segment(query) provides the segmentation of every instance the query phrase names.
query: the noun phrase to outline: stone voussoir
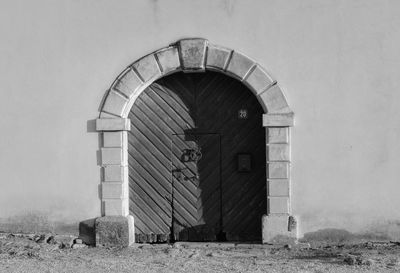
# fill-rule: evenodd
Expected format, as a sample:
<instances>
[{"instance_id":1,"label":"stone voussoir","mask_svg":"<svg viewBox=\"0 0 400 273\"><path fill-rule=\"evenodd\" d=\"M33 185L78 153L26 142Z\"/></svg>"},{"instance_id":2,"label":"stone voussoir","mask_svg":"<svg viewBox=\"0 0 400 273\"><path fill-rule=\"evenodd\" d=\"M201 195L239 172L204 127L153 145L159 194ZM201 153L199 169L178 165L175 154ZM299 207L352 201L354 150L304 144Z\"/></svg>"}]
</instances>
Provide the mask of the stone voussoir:
<instances>
[{"instance_id":1,"label":"stone voussoir","mask_svg":"<svg viewBox=\"0 0 400 273\"><path fill-rule=\"evenodd\" d=\"M108 112L101 111L99 117L99 118L103 119L107 119L116 118L120 116L115 116L117 115L106 113Z\"/></svg>"},{"instance_id":2,"label":"stone voussoir","mask_svg":"<svg viewBox=\"0 0 400 273\"><path fill-rule=\"evenodd\" d=\"M207 56L206 67L207 69L219 71L223 71L225 70L229 60L232 50L214 45L212 44L208 44Z\"/></svg>"},{"instance_id":3,"label":"stone voussoir","mask_svg":"<svg viewBox=\"0 0 400 273\"><path fill-rule=\"evenodd\" d=\"M160 77L161 77L161 72L154 53L152 53L140 59L131 65L131 66L140 76L142 81L145 82L153 81Z\"/></svg>"},{"instance_id":4,"label":"stone voussoir","mask_svg":"<svg viewBox=\"0 0 400 273\"><path fill-rule=\"evenodd\" d=\"M117 116L122 117L125 107L128 103L128 99L118 92L114 91L115 90L110 90L104 103L102 110L108 113L110 113Z\"/></svg>"},{"instance_id":5,"label":"stone voussoir","mask_svg":"<svg viewBox=\"0 0 400 273\"><path fill-rule=\"evenodd\" d=\"M136 73L131 67L128 67L119 77L114 83L112 87L112 89L116 90L124 95L129 98L139 89L142 84L142 82L140 78Z\"/></svg>"},{"instance_id":6,"label":"stone voussoir","mask_svg":"<svg viewBox=\"0 0 400 273\"><path fill-rule=\"evenodd\" d=\"M275 84L265 90L258 95L259 99L260 100L265 104L268 113L290 113L291 111L288 104L286 99L281 89L278 84Z\"/></svg>"},{"instance_id":7,"label":"stone voussoir","mask_svg":"<svg viewBox=\"0 0 400 273\"><path fill-rule=\"evenodd\" d=\"M181 69L181 64L180 62L178 49L176 46L172 46L160 50L156 52L155 53L163 75L164 76L172 72L175 72Z\"/></svg>"},{"instance_id":8,"label":"stone voussoir","mask_svg":"<svg viewBox=\"0 0 400 273\"><path fill-rule=\"evenodd\" d=\"M242 54L238 52L234 51L233 52L226 70L227 73L240 80L244 80L246 75L250 72L252 72L250 70L254 67L255 63L253 60L243 54Z\"/></svg>"},{"instance_id":9,"label":"stone voussoir","mask_svg":"<svg viewBox=\"0 0 400 273\"><path fill-rule=\"evenodd\" d=\"M180 58L183 71L189 72L192 71L205 71L205 64L206 50L208 41L204 39L200 38L192 38L190 39L183 39L178 42Z\"/></svg>"},{"instance_id":10,"label":"stone voussoir","mask_svg":"<svg viewBox=\"0 0 400 273\"><path fill-rule=\"evenodd\" d=\"M271 86L277 82L263 69L258 65L249 73L249 74L245 80L245 84L249 86L256 94L259 94L270 87Z\"/></svg>"}]
</instances>

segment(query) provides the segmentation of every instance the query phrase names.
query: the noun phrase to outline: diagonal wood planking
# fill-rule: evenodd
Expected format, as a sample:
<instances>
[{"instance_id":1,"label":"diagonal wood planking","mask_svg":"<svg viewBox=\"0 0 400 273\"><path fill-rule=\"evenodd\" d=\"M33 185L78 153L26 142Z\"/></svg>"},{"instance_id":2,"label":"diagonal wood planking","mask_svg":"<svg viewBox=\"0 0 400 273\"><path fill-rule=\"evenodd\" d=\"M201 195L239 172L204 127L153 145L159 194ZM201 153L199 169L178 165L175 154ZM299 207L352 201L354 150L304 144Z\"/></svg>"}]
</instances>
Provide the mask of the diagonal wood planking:
<instances>
[{"instance_id":1,"label":"diagonal wood planking","mask_svg":"<svg viewBox=\"0 0 400 273\"><path fill-rule=\"evenodd\" d=\"M208 238L215 240L215 235L219 230L220 210L218 206L211 211L207 208L212 204L219 203L219 194L215 195L212 193L219 192L220 177L219 166L219 145L220 139L218 134L204 134L200 135L175 135L173 138L173 144L172 149L177 159L185 149L196 149L201 146L202 157L200 161L196 162L195 161L183 162L180 160L173 160L173 169L182 169L182 176L174 180L174 189L178 192L182 192L186 188L194 185L198 191L194 199L195 203L191 208L178 206L174 203L174 213L178 212L181 216L189 213L195 217L193 218L187 217L174 222L174 235L176 240L183 238L190 240L204 240ZM198 171L194 175L186 170L190 165ZM186 139L186 145L182 146L175 140ZM179 196L174 196L174 201L179 200ZM188 140L187 138L192 138L197 140ZM206 201L204 197L209 197Z\"/></svg>"},{"instance_id":2,"label":"diagonal wood planking","mask_svg":"<svg viewBox=\"0 0 400 273\"><path fill-rule=\"evenodd\" d=\"M243 241L255 241L261 239L261 217L266 211L266 186L265 131L262 125L262 109L254 95L240 82L224 75L213 72L187 74L178 73L165 77L149 86L139 97L132 108L129 116L133 127L129 135L130 195L130 211L135 217L136 232L143 241L150 237L141 235L150 233L170 234L173 221L174 237L179 240L216 240L216 234L221 228L226 234L228 240ZM204 157L196 165L195 162L182 164L180 157L184 149L196 147L201 146ZM248 173L237 173L237 153L250 153L252 157L252 171ZM178 167L184 169L182 179L173 178L172 169ZM239 109L246 109L249 115L248 119L242 120L237 117ZM197 133L197 143L186 139L188 135ZM174 179L174 194L172 203L172 179ZM198 176L199 180L189 179Z\"/></svg>"}]
</instances>

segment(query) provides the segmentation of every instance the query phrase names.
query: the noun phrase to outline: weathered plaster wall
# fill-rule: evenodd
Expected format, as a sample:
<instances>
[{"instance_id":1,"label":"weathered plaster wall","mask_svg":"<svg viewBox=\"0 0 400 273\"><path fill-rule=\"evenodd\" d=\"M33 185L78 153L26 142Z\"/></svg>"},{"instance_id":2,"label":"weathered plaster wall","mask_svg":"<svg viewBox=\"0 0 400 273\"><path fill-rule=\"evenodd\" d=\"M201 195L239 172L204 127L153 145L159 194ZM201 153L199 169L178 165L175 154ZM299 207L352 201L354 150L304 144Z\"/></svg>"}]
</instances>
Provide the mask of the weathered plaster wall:
<instances>
[{"instance_id":1,"label":"weathered plaster wall","mask_svg":"<svg viewBox=\"0 0 400 273\"><path fill-rule=\"evenodd\" d=\"M400 116L396 112L400 107L400 55L399 2L386 0L322 1L317 0L297 1L237 1L233 0L181 1L110 1L106 0L86 1L10 1L0 2L0 84L0 133L0 218L21 214L32 210L50 214L52 219L69 222L100 216L100 203L97 189L100 182L100 171L97 165L98 135L89 131L87 120L96 118L102 97L117 75L129 64L140 57L184 37L204 37L217 44L241 51L259 62L279 81L296 116L296 125L292 131L292 149L293 213L300 216L303 232L329 227L342 227L352 231L375 230L379 225L400 237L397 224L400 217L399 178L400 162L397 158L400 153Z\"/></svg>"}]
</instances>

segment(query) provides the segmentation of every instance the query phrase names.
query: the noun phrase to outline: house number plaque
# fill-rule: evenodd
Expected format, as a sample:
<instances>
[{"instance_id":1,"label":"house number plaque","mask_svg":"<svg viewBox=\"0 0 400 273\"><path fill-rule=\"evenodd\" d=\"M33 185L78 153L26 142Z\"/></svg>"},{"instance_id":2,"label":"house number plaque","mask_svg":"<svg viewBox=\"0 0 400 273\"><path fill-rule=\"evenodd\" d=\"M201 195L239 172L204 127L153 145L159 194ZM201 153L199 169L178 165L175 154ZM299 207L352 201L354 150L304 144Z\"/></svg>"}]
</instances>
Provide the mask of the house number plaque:
<instances>
[{"instance_id":1,"label":"house number plaque","mask_svg":"<svg viewBox=\"0 0 400 273\"><path fill-rule=\"evenodd\" d=\"M241 119L248 119L248 113L247 109L240 109L238 112L238 118Z\"/></svg>"}]
</instances>

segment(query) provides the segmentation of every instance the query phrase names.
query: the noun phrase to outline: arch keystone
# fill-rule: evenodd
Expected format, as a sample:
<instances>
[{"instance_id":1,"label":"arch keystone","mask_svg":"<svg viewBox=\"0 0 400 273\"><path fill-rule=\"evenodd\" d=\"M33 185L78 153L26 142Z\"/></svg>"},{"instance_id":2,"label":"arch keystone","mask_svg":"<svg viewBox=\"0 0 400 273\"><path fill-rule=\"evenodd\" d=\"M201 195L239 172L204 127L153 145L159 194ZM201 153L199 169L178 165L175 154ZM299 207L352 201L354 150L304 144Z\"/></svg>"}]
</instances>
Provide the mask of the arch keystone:
<instances>
[{"instance_id":1,"label":"arch keystone","mask_svg":"<svg viewBox=\"0 0 400 273\"><path fill-rule=\"evenodd\" d=\"M180 60L181 58L182 68L184 72L199 71L205 71L205 61L207 44L207 40L199 38L195 38L191 39L183 39L178 42L179 46Z\"/></svg>"}]
</instances>

